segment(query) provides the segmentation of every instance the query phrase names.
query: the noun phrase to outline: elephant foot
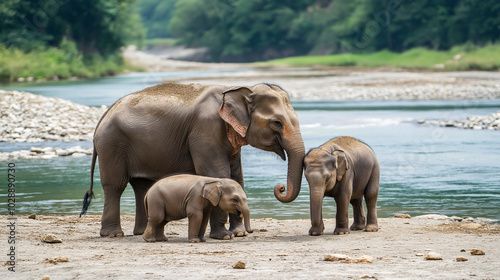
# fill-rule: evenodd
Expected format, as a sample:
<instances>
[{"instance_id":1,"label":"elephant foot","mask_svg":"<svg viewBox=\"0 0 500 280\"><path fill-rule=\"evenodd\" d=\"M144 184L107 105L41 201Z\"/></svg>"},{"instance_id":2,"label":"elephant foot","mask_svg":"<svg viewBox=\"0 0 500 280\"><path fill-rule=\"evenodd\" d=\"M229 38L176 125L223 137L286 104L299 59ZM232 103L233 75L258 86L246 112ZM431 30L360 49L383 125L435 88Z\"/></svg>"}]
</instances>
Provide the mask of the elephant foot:
<instances>
[{"instance_id":1,"label":"elephant foot","mask_svg":"<svg viewBox=\"0 0 500 280\"><path fill-rule=\"evenodd\" d=\"M205 238L201 238L195 237L197 238L192 238L187 241L190 243L195 243L206 242L206 239Z\"/></svg>"},{"instance_id":2,"label":"elephant foot","mask_svg":"<svg viewBox=\"0 0 500 280\"><path fill-rule=\"evenodd\" d=\"M168 240L168 238L166 236L162 235L160 236L156 236L156 241L159 242L167 242Z\"/></svg>"},{"instance_id":3,"label":"elephant foot","mask_svg":"<svg viewBox=\"0 0 500 280\"><path fill-rule=\"evenodd\" d=\"M224 228L220 228L216 229L212 229L210 233L209 237L213 239L225 240L229 240L233 238L234 236L234 234L230 231Z\"/></svg>"},{"instance_id":4,"label":"elephant foot","mask_svg":"<svg viewBox=\"0 0 500 280\"><path fill-rule=\"evenodd\" d=\"M229 231L232 232L235 237L243 237L248 235L248 233L243 225L244 224L241 224L234 228L230 228Z\"/></svg>"},{"instance_id":5,"label":"elephant foot","mask_svg":"<svg viewBox=\"0 0 500 280\"><path fill-rule=\"evenodd\" d=\"M317 227L311 227L309 231L309 235L314 236L316 236L323 235L324 231L324 226L323 228Z\"/></svg>"},{"instance_id":6,"label":"elephant foot","mask_svg":"<svg viewBox=\"0 0 500 280\"><path fill-rule=\"evenodd\" d=\"M378 225L374 224L376 225L370 224L372 225L367 225L365 229L365 231L370 232L377 232L378 230Z\"/></svg>"},{"instance_id":7,"label":"elephant foot","mask_svg":"<svg viewBox=\"0 0 500 280\"><path fill-rule=\"evenodd\" d=\"M359 230L364 230L365 228L365 224L352 224L350 228L350 230L356 231Z\"/></svg>"},{"instance_id":8,"label":"elephant foot","mask_svg":"<svg viewBox=\"0 0 500 280\"><path fill-rule=\"evenodd\" d=\"M116 227L114 228L102 228L100 231L100 232L101 237L111 237L109 238L118 237L122 237L124 236L124 232L122 231L121 227Z\"/></svg>"},{"instance_id":9,"label":"elephant foot","mask_svg":"<svg viewBox=\"0 0 500 280\"><path fill-rule=\"evenodd\" d=\"M141 235L145 232L146 226L144 226L136 227L138 226L134 227L134 229L133 234L136 235Z\"/></svg>"},{"instance_id":10,"label":"elephant foot","mask_svg":"<svg viewBox=\"0 0 500 280\"><path fill-rule=\"evenodd\" d=\"M349 229L345 228L337 228L335 229L333 234L336 235L341 235L350 234L350 233Z\"/></svg>"},{"instance_id":11,"label":"elephant foot","mask_svg":"<svg viewBox=\"0 0 500 280\"><path fill-rule=\"evenodd\" d=\"M155 242L157 241L155 236L154 235L150 235L144 234L142 236L145 241L150 242Z\"/></svg>"}]
</instances>

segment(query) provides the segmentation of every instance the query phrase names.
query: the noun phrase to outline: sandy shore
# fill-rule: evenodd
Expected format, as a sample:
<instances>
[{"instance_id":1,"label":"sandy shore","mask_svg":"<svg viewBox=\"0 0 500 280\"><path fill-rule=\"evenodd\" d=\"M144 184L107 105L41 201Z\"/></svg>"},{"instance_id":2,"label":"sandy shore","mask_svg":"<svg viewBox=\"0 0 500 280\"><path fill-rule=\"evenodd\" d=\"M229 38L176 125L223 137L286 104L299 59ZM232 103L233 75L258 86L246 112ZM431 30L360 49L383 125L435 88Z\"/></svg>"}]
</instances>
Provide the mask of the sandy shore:
<instances>
[{"instance_id":1,"label":"sandy shore","mask_svg":"<svg viewBox=\"0 0 500 280\"><path fill-rule=\"evenodd\" d=\"M227 241L209 239L206 243L191 244L187 242L187 219L168 224L165 231L170 242L146 243L141 236L131 236L134 216L122 216L122 223L126 236L122 238L102 238L98 236L100 225L100 216L87 216L80 218L73 216L43 215L33 219L21 215L16 219L15 246L15 272L8 271L9 263L4 265L0 274L13 279L42 279L43 275L54 279L235 279L240 277L256 279L359 279L363 277L381 279L500 279L500 227L495 225L452 221L444 216L422 216L409 219L385 218L379 220L380 231L375 233L363 232L353 232L349 235L333 236L334 220L325 220L326 234L318 237L307 235L310 224L309 220L288 220L260 219L252 220L254 232L248 236ZM342 261L324 261L325 255L343 254L353 260L366 256L373 258L373 263L357 263ZM5 260L9 248L7 242L9 233L7 216L2 216L3 223L0 233L4 240L2 247ZM41 241L41 236L52 234L61 239L62 243L49 244ZM443 260L424 260L425 256L432 251L441 255ZM482 249L486 255L471 255L470 249ZM233 269L238 261L245 263L245 269ZM462 262L457 261L458 257L467 258Z\"/></svg>"}]
</instances>

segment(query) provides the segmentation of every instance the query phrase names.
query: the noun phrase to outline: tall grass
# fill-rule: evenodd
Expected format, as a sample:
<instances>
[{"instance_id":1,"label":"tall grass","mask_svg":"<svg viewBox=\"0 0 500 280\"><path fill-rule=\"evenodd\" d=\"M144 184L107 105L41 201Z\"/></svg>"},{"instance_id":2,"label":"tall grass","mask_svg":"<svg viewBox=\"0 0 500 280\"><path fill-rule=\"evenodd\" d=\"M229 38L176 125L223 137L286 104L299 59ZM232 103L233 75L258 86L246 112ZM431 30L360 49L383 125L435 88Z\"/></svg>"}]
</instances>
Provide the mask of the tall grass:
<instances>
[{"instance_id":1,"label":"tall grass","mask_svg":"<svg viewBox=\"0 0 500 280\"><path fill-rule=\"evenodd\" d=\"M467 45L457 46L447 51L442 51L430 50L423 48L415 48L402 53L396 53L385 50L369 54L341 54L321 56L300 56L273 60L260 64L264 66L293 66L297 67L310 66L348 66L371 67L381 67L385 66L412 69L464 70L496 70L500 69L500 44L494 44L483 47L476 47L471 44L465 44Z\"/></svg>"},{"instance_id":2,"label":"tall grass","mask_svg":"<svg viewBox=\"0 0 500 280\"><path fill-rule=\"evenodd\" d=\"M95 77L120 73L124 71L127 67L120 54L109 55L106 59L97 54L84 56L78 52L73 42L63 42L60 48L50 48L42 50L38 50L27 53L17 49L9 48L0 45L0 80L7 81L14 81L20 78L26 78L31 77L38 80L42 79L78 77Z\"/></svg>"}]
</instances>

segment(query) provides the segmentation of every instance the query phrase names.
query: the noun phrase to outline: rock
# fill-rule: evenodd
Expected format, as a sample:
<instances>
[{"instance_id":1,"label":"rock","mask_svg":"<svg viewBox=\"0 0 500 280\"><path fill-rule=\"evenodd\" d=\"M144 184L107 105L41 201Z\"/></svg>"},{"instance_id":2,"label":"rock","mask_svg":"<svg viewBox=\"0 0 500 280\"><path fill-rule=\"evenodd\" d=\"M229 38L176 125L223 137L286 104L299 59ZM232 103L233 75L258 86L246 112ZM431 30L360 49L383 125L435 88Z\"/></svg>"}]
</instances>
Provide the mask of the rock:
<instances>
[{"instance_id":1,"label":"rock","mask_svg":"<svg viewBox=\"0 0 500 280\"><path fill-rule=\"evenodd\" d=\"M375 276L367 275L369 274L364 274L359 277L362 279L375 278L376 280L376 277Z\"/></svg>"},{"instance_id":2,"label":"rock","mask_svg":"<svg viewBox=\"0 0 500 280\"><path fill-rule=\"evenodd\" d=\"M331 255L325 255L324 257L324 261L333 261L331 262L337 261L341 261L347 263L373 263L374 259L372 256L365 255L360 257L361 258L350 258L349 256L341 254L335 254Z\"/></svg>"},{"instance_id":3,"label":"rock","mask_svg":"<svg viewBox=\"0 0 500 280\"><path fill-rule=\"evenodd\" d=\"M50 234L43 236L41 239L42 242L51 243L62 243L62 240L51 234Z\"/></svg>"},{"instance_id":4,"label":"rock","mask_svg":"<svg viewBox=\"0 0 500 280\"><path fill-rule=\"evenodd\" d=\"M69 262L69 258L65 257L58 257L54 258L49 258L45 259L45 262L54 264L58 264L62 262Z\"/></svg>"},{"instance_id":5,"label":"rock","mask_svg":"<svg viewBox=\"0 0 500 280\"><path fill-rule=\"evenodd\" d=\"M332 255L325 255L324 257L324 261L337 261L349 259L347 255L339 254L334 254Z\"/></svg>"},{"instance_id":6,"label":"rock","mask_svg":"<svg viewBox=\"0 0 500 280\"><path fill-rule=\"evenodd\" d=\"M471 249L470 254L473 255L485 255L485 252L483 250L477 249Z\"/></svg>"},{"instance_id":7,"label":"rock","mask_svg":"<svg viewBox=\"0 0 500 280\"><path fill-rule=\"evenodd\" d=\"M442 260L442 258L441 254L434 252L429 252L425 258L425 260Z\"/></svg>"},{"instance_id":8,"label":"rock","mask_svg":"<svg viewBox=\"0 0 500 280\"><path fill-rule=\"evenodd\" d=\"M465 257L457 257L456 260L458 262L464 262L469 260Z\"/></svg>"},{"instance_id":9,"label":"rock","mask_svg":"<svg viewBox=\"0 0 500 280\"><path fill-rule=\"evenodd\" d=\"M426 219L441 220L445 220L449 219L449 217L445 215L433 214L428 214L426 215L422 215L414 217L414 219Z\"/></svg>"},{"instance_id":10,"label":"rock","mask_svg":"<svg viewBox=\"0 0 500 280\"><path fill-rule=\"evenodd\" d=\"M409 219L412 217L408 214L397 214L393 216L395 217L393 218L398 218Z\"/></svg>"},{"instance_id":11,"label":"rock","mask_svg":"<svg viewBox=\"0 0 500 280\"><path fill-rule=\"evenodd\" d=\"M365 255L363 256L359 257L361 258L356 259L356 263L373 263L374 259L372 256Z\"/></svg>"},{"instance_id":12,"label":"rock","mask_svg":"<svg viewBox=\"0 0 500 280\"><path fill-rule=\"evenodd\" d=\"M42 280L50 280L50 277L48 276L44 276L43 275Z\"/></svg>"},{"instance_id":13,"label":"rock","mask_svg":"<svg viewBox=\"0 0 500 280\"><path fill-rule=\"evenodd\" d=\"M459 226L462 227L460 228L472 230L476 230L482 227L482 225L478 223L466 223Z\"/></svg>"},{"instance_id":14,"label":"rock","mask_svg":"<svg viewBox=\"0 0 500 280\"><path fill-rule=\"evenodd\" d=\"M233 268L236 269L245 269L246 267L246 263L239 261L237 263L233 265Z\"/></svg>"},{"instance_id":15,"label":"rock","mask_svg":"<svg viewBox=\"0 0 500 280\"><path fill-rule=\"evenodd\" d=\"M32 214L27 218L32 219L36 219L37 218L37 214L35 213Z\"/></svg>"}]
</instances>

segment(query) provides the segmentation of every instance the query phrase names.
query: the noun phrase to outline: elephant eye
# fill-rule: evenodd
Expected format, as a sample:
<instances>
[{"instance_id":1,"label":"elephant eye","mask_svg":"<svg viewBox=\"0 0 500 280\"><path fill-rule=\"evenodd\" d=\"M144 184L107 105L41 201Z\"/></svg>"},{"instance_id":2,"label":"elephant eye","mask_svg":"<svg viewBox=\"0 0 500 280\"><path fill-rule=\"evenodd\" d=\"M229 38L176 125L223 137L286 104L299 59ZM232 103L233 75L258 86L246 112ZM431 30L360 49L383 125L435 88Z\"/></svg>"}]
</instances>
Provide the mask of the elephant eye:
<instances>
[{"instance_id":1,"label":"elephant eye","mask_svg":"<svg viewBox=\"0 0 500 280\"><path fill-rule=\"evenodd\" d=\"M271 126L276 129L281 130L283 129L283 125L281 121L279 120L271 120L270 123Z\"/></svg>"},{"instance_id":2,"label":"elephant eye","mask_svg":"<svg viewBox=\"0 0 500 280\"><path fill-rule=\"evenodd\" d=\"M238 203L239 202L237 198L233 198L230 200L234 203Z\"/></svg>"},{"instance_id":3,"label":"elephant eye","mask_svg":"<svg viewBox=\"0 0 500 280\"><path fill-rule=\"evenodd\" d=\"M331 176L328 176L326 179L325 184L328 184L331 178Z\"/></svg>"}]
</instances>

